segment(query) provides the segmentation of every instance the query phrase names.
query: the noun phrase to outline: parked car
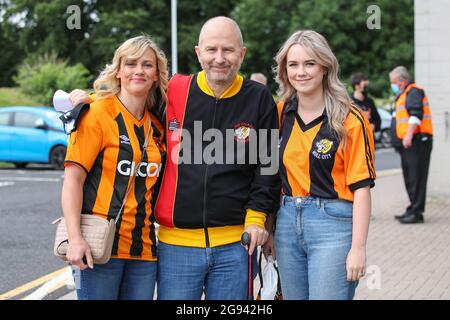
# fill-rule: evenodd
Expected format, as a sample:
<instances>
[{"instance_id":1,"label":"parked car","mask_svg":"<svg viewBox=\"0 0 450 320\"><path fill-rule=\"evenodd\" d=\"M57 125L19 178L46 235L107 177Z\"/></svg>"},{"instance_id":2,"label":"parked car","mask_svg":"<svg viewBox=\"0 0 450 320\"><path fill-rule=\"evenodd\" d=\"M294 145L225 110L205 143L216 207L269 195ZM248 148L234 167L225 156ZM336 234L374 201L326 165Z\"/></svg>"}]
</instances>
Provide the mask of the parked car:
<instances>
[{"instance_id":1,"label":"parked car","mask_svg":"<svg viewBox=\"0 0 450 320\"><path fill-rule=\"evenodd\" d=\"M392 116L388 111L382 108L377 108L379 114L381 119L381 122L380 131L376 132L375 135L375 141L378 146L385 148L391 147L391 134L390 130L391 126Z\"/></svg>"},{"instance_id":2,"label":"parked car","mask_svg":"<svg viewBox=\"0 0 450 320\"><path fill-rule=\"evenodd\" d=\"M14 106L16 107L0 107L0 161L9 162L14 163L17 168L24 168L29 162L46 163L51 164L54 169L63 169L64 161L66 153L68 137L64 132L62 123L59 117L60 114L53 109L48 107Z\"/></svg>"}]
</instances>

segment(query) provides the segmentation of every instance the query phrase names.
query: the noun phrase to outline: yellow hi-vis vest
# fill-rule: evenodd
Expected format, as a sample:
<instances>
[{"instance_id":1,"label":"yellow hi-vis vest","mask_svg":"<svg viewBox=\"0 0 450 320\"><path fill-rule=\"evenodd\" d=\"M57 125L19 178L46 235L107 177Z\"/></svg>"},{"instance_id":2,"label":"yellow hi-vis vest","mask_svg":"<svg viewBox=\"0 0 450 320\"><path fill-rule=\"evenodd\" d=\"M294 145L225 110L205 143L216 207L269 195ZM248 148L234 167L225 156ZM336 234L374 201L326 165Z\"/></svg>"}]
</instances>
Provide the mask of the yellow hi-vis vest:
<instances>
[{"instance_id":1,"label":"yellow hi-vis vest","mask_svg":"<svg viewBox=\"0 0 450 320\"><path fill-rule=\"evenodd\" d=\"M403 139L408 131L408 126L409 114L406 108L406 100L408 92L413 88L416 88L422 90L422 88L411 82L400 95L397 100L395 105L396 115L396 132L399 139ZM420 125L415 130L414 134L419 133L423 133L431 135L433 134L432 122L430 109L427 97L426 97L425 92L422 100L423 106L423 118Z\"/></svg>"}]
</instances>

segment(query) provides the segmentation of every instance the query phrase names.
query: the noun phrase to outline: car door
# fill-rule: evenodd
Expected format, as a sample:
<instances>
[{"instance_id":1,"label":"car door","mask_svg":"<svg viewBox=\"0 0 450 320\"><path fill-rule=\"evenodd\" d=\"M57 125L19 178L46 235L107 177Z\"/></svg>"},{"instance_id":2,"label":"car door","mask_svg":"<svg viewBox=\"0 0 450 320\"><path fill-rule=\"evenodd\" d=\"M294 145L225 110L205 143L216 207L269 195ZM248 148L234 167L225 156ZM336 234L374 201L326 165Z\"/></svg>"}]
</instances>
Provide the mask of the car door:
<instances>
[{"instance_id":1,"label":"car door","mask_svg":"<svg viewBox=\"0 0 450 320\"><path fill-rule=\"evenodd\" d=\"M12 112L0 112L0 161L8 161L11 155L10 151L11 145L10 147L13 132L12 121Z\"/></svg>"},{"instance_id":2,"label":"car door","mask_svg":"<svg viewBox=\"0 0 450 320\"><path fill-rule=\"evenodd\" d=\"M48 155L46 151L46 146L48 142L48 131L46 130L37 128L38 125L45 123L42 117L32 112L20 111L16 111L14 117L14 134L11 145L11 153L14 158L13 161L25 161L48 162Z\"/></svg>"}]
</instances>

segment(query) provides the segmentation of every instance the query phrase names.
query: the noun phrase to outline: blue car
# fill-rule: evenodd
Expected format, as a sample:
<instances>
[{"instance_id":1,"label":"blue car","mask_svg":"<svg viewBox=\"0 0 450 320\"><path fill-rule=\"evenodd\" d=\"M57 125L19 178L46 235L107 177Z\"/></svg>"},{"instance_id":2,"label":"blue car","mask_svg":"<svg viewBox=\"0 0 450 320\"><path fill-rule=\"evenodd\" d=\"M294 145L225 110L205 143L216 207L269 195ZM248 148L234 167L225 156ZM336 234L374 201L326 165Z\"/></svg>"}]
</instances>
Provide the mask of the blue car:
<instances>
[{"instance_id":1,"label":"blue car","mask_svg":"<svg viewBox=\"0 0 450 320\"><path fill-rule=\"evenodd\" d=\"M64 133L62 121L58 118L60 114L50 107L38 107L16 106L14 107L0 107L0 161L9 162L13 162L17 168L24 168L29 162L46 163L51 164L54 169L63 169L65 156L67 147L68 136Z\"/></svg>"}]
</instances>

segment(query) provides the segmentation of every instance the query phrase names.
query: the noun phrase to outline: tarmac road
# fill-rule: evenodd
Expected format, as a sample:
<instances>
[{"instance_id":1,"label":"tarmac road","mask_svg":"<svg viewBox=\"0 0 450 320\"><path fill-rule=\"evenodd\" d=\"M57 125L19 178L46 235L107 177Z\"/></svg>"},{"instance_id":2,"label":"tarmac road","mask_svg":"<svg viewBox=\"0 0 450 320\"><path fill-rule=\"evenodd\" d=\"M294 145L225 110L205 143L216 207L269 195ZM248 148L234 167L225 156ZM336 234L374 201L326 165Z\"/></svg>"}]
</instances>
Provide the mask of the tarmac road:
<instances>
[{"instance_id":1,"label":"tarmac road","mask_svg":"<svg viewBox=\"0 0 450 320\"><path fill-rule=\"evenodd\" d=\"M1 201L0 212L0 294L8 291L65 266L65 264L57 259L52 255L54 228L50 223L62 214L60 207L60 195L63 172L46 169L41 166L23 170L0 168L0 197Z\"/></svg>"}]
</instances>

